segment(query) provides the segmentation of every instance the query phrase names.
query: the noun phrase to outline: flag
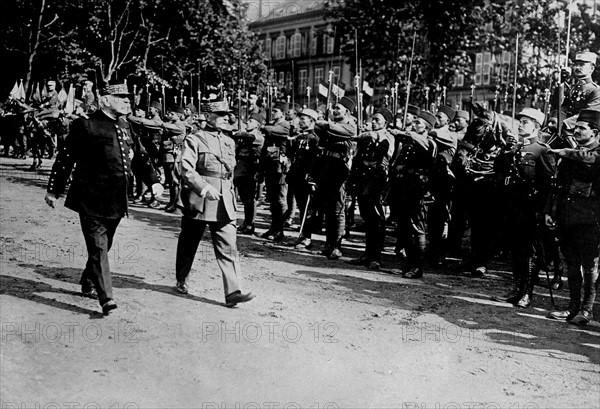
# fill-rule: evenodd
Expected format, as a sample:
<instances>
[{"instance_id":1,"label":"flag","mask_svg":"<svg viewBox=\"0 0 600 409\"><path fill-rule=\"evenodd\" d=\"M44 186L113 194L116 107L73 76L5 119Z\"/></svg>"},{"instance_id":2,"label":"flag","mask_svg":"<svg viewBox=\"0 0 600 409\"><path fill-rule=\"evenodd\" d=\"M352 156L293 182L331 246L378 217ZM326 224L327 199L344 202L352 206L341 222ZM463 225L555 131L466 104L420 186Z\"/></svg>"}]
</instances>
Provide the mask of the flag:
<instances>
[{"instance_id":1,"label":"flag","mask_svg":"<svg viewBox=\"0 0 600 409\"><path fill-rule=\"evenodd\" d=\"M368 96L373 97L374 93L374 89L370 87L367 81L363 81L362 88L363 90Z\"/></svg>"},{"instance_id":2,"label":"flag","mask_svg":"<svg viewBox=\"0 0 600 409\"><path fill-rule=\"evenodd\" d=\"M18 81L17 79L9 95L9 98L16 99L18 99L19 86Z\"/></svg>"},{"instance_id":3,"label":"flag","mask_svg":"<svg viewBox=\"0 0 600 409\"><path fill-rule=\"evenodd\" d=\"M325 85L321 84L319 84L319 94L325 97L329 96L328 95L328 89Z\"/></svg>"},{"instance_id":4,"label":"flag","mask_svg":"<svg viewBox=\"0 0 600 409\"><path fill-rule=\"evenodd\" d=\"M58 94L58 97L57 95L59 105L62 105L68 99L68 95L64 89L63 87Z\"/></svg>"},{"instance_id":5,"label":"flag","mask_svg":"<svg viewBox=\"0 0 600 409\"><path fill-rule=\"evenodd\" d=\"M65 113L70 114L75 111L75 91L72 85L72 83L69 88L69 90L66 101L65 110L64 108Z\"/></svg>"},{"instance_id":6,"label":"flag","mask_svg":"<svg viewBox=\"0 0 600 409\"><path fill-rule=\"evenodd\" d=\"M338 98L342 98L345 94L345 90L335 84L332 84L332 93Z\"/></svg>"},{"instance_id":7,"label":"flag","mask_svg":"<svg viewBox=\"0 0 600 409\"><path fill-rule=\"evenodd\" d=\"M40 90L39 83L35 85L35 90L31 98L32 101L39 103L41 103L41 94Z\"/></svg>"},{"instance_id":8,"label":"flag","mask_svg":"<svg viewBox=\"0 0 600 409\"><path fill-rule=\"evenodd\" d=\"M18 95L17 99L24 102L26 98L26 93L24 89L23 82L22 80L21 83L19 85L18 91Z\"/></svg>"}]
</instances>

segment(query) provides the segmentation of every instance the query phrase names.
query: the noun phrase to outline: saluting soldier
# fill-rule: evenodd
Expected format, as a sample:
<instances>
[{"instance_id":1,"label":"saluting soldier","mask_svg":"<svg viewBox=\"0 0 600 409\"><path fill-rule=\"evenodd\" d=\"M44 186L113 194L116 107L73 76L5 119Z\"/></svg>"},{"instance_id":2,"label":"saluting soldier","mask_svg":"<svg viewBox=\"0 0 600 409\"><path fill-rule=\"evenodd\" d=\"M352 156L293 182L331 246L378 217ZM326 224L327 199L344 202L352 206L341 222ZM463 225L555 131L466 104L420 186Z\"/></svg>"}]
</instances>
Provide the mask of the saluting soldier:
<instances>
[{"instance_id":1,"label":"saluting soldier","mask_svg":"<svg viewBox=\"0 0 600 409\"><path fill-rule=\"evenodd\" d=\"M398 247L406 249L407 264L404 269L403 277L414 279L422 277L425 254L427 246L425 229L427 212L425 198L429 188L429 175L438 150L436 144L428 134L435 124L436 120L435 116L429 111L420 111L412 125L412 130L398 135L400 139L401 147L393 166L390 170L394 191L397 196L394 200L397 204L398 226L397 230L398 238Z\"/></svg>"},{"instance_id":2,"label":"saluting soldier","mask_svg":"<svg viewBox=\"0 0 600 409\"><path fill-rule=\"evenodd\" d=\"M65 203L66 207L79 213L80 220L88 254L88 259L80 281L82 294L91 298L98 298L103 312L107 314L118 306L113 299L111 276L108 259L108 253L112 245L115 232L122 217L128 213L127 187L133 180L132 166L135 166L147 185L152 187L153 193L160 195L163 189L148 157L125 117L131 112L130 95L125 84L114 84L103 87L100 92L99 109L86 118L84 117L74 120L64 146L60 151L51 172L45 199L49 206L55 207L57 200L64 192L71 173L75 167ZM137 156L136 161L131 160Z\"/></svg>"},{"instance_id":3,"label":"saluting soldier","mask_svg":"<svg viewBox=\"0 0 600 409\"><path fill-rule=\"evenodd\" d=\"M344 96L333 106L331 119L316 121L315 132L319 138L322 152L317 164L315 180L317 185L316 200L326 221L326 240L325 247L321 253L330 259L337 259L341 257L341 242L344 235L345 223L346 183L352 163L352 157L353 143L356 139L357 129L356 123L351 114L355 107L354 101Z\"/></svg>"},{"instance_id":4,"label":"saluting soldier","mask_svg":"<svg viewBox=\"0 0 600 409\"><path fill-rule=\"evenodd\" d=\"M600 86L594 82L591 77L597 62L597 55L592 52L581 52L576 54L572 69L573 83L566 85L565 89L564 98L561 102L561 109L566 113L567 117L578 115L581 110L586 108L600 110ZM558 99L558 93L554 97L555 106Z\"/></svg>"},{"instance_id":5,"label":"saluting soldier","mask_svg":"<svg viewBox=\"0 0 600 409\"><path fill-rule=\"evenodd\" d=\"M296 202L300 210L300 214L301 220L306 220L296 243L296 248L301 249L311 248L312 244L311 240L312 232L305 212L307 209L307 203L315 185L310 179L310 175L314 172L314 168L315 162L319 154L319 139L314 130L315 124L318 119L318 113L312 109L306 108L299 113L297 131L292 137L290 149L290 154L291 166L286 178L289 188L292 189Z\"/></svg>"},{"instance_id":6,"label":"saluting soldier","mask_svg":"<svg viewBox=\"0 0 600 409\"><path fill-rule=\"evenodd\" d=\"M556 166L555 156L546 145L541 144L539 132L546 116L539 109L525 108L515 117L519 120L518 133L518 141L512 137L508 137L506 149L496 158L495 167L497 181L502 191L503 204L502 208L506 216L503 220L508 235L512 258L513 288L506 294L494 299L501 301L512 303L521 308L528 308L531 304L533 291L539 271L544 265L544 251L542 239L541 218L546 199L549 195Z\"/></svg>"},{"instance_id":7,"label":"saluting soldier","mask_svg":"<svg viewBox=\"0 0 600 409\"><path fill-rule=\"evenodd\" d=\"M577 118L573 135L577 144L577 148L556 150L561 159L558 165L557 178L554 200L549 200L545 210L545 221L547 226L557 229L561 247L567 267L570 298L567 310L552 312L549 317L557 319L565 319L572 324L582 326L587 324L593 317L592 311L598 285L598 268L600 248L600 110L583 109Z\"/></svg>"},{"instance_id":8,"label":"saluting soldier","mask_svg":"<svg viewBox=\"0 0 600 409\"><path fill-rule=\"evenodd\" d=\"M182 144L187 132L186 125L184 118L185 113L183 108L179 106L174 106L167 110L166 120L163 124L163 134L161 148L161 155L162 163L165 179L165 185L169 187L169 202L165 208L165 212L174 212L176 209L176 203L179 190L179 181L176 172L175 166L176 158L180 151Z\"/></svg>"},{"instance_id":9,"label":"saluting soldier","mask_svg":"<svg viewBox=\"0 0 600 409\"><path fill-rule=\"evenodd\" d=\"M254 234L255 229L256 205L256 197L258 185L258 178L260 170L260 159L264 141L264 137L260 129L262 125L263 117L257 113L253 113L249 117L245 131L233 133L232 137L236 142L236 165L234 171L234 184L236 188L244 207L244 221L238 228L238 233L243 234Z\"/></svg>"},{"instance_id":10,"label":"saluting soldier","mask_svg":"<svg viewBox=\"0 0 600 409\"><path fill-rule=\"evenodd\" d=\"M448 129L455 116L455 111L448 106L440 106L436 114L436 124L430 133L437 146L437 154L430 177L431 189L433 200L428 209L428 221L429 247L432 264L436 265L445 262L445 241L448 236L452 195L455 179L450 167L457 148L457 140L454 133Z\"/></svg>"},{"instance_id":11,"label":"saluting soldier","mask_svg":"<svg viewBox=\"0 0 600 409\"><path fill-rule=\"evenodd\" d=\"M265 142L263 146L261 165L264 176L267 193L267 198L269 202L271 215L271 227L260 237L278 242L284 240L284 215L287 209L287 187L285 178L289 167L289 161L287 154L288 138L290 134L290 124L285 118L285 114L288 109L288 103L280 101L274 104L272 111L272 123L262 128L265 136Z\"/></svg>"},{"instance_id":12,"label":"saluting soldier","mask_svg":"<svg viewBox=\"0 0 600 409\"><path fill-rule=\"evenodd\" d=\"M385 129L393 120L393 113L387 109L383 108L373 115L371 130L361 133L358 137L356 154L354 158L350 181L351 188L357 197L360 212L365 224L365 235L366 245L365 252L357 259L350 261L356 265L364 265L375 270L379 269L381 265L381 255L385 238L385 213L382 201L382 194L386 185L389 162L394 152L394 137Z\"/></svg>"}]
</instances>

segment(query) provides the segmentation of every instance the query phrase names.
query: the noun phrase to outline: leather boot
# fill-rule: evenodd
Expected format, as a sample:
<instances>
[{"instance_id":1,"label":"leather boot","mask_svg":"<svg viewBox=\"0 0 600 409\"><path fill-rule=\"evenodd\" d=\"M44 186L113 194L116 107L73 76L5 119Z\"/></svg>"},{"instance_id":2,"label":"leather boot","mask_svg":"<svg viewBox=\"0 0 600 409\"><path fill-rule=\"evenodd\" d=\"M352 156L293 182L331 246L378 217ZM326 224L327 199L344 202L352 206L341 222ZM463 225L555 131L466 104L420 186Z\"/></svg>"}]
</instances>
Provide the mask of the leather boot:
<instances>
[{"instance_id":1,"label":"leather boot","mask_svg":"<svg viewBox=\"0 0 600 409\"><path fill-rule=\"evenodd\" d=\"M534 265L533 260L530 260L528 264L528 269L527 274L524 281L524 292L520 300L518 301L516 306L519 308L529 308L533 300L533 289L535 285L537 277L537 270Z\"/></svg>"},{"instance_id":2,"label":"leather boot","mask_svg":"<svg viewBox=\"0 0 600 409\"><path fill-rule=\"evenodd\" d=\"M513 275L513 284L512 289L508 292L502 295L497 295L492 297L492 300L500 302L505 302L513 304L517 302L521 299L523 292L521 283L521 279L515 275Z\"/></svg>"},{"instance_id":3,"label":"leather boot","mask_svg":"<svg viewBox=\"0 0 600 409\"><path fill-rule=\"evenodd\" d=\"M563 288L564 284L562 280L562 271L560 270L556 270L550 284L553 291L554 290L560 290Z\"/></svg>"}]
</instances>

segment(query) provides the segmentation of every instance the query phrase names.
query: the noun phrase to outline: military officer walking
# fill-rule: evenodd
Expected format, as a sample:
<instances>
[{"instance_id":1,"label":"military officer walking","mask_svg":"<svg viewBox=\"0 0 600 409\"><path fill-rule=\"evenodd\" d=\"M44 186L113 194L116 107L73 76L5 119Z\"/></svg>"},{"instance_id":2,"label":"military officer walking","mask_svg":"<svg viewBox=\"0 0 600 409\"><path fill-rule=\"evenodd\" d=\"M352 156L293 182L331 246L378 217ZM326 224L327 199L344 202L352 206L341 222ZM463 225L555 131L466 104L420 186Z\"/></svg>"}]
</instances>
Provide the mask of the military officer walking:
<instances>
[{"instance_id":1,"label":"military officer walking","mask_svg":"<svg viewBox=\"0 0 600 409\"><path fill-rule=\"evenodd\" d=\"M222 273L226 307L232 307L239 303L250 301L254 296L250 293L242 293L238 282L239 262L236 240L236 203L233 184L233 170L235 166L235 142L223 132L229 130L228 119L229 106L225 100L202 103L202 111L206 114L208 121L207 127L187 136L184 141L181 156L181 169L182 189L177 205L182 209L181 230L177 245L176 266L176 291L182 294L188 294L187 278L189 274L199 245L206 227L209 228L217 262Z\"/></svg>"},{"instance_id":2,"label":"military officer walking","mask_svg":"<svg viewBox=\"0 0 600 409\"><path fill-rule=\"evenodd\" d=\"M133 170L142 175L145 183L152 188L153 194L160 195L163 189L149 159L138 138L131 130L130 125L125 118L131 111L129 98L132 97L124 83L104 86L100 92L99 109L86 118L79 118L73 122L64 147L60 152L52 169L45 199L49 206L54 207L58 198L64 193L71 171L75 168L65 203L66 207L79 213L82 231L84 236L88 254L88 259L80 281L82 293L87 296L98 299L105 315L117 307L113 297L112 284L108 258L108 253L112 246L114 234L121 219L127 212L127 186L133 182Z\"/></svg>"}]
</instances>

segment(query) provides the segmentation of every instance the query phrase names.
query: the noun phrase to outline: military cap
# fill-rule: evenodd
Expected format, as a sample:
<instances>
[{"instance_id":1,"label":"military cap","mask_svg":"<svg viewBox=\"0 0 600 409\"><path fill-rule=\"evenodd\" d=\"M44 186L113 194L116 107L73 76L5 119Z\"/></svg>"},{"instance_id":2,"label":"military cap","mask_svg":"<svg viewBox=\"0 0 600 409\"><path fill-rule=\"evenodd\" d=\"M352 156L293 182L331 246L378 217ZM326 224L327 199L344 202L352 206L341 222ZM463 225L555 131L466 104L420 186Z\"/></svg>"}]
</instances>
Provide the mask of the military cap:
<instances>
[{"instance_id":1,"label":"military cap","mask_svg":"<svg viewBox=\"0 0 600 409\"><path fill-rule=\"evenodd\" d=\"M208 113L229 113L230 109L228 104L226 100L218 99L211 100L205 100L201 105L201 111Z\"/></svg>"},{"instance_id":2,"label":"military cap","mask_svg":"<svg viewBox=\"0 0 600 409\"><path fill-rule=\"evenodd\" d=\"M466 120L467 121L469 121L470 117L470 115L468 111L464 110L458 110L455 112L454 119L462 118Z\"/></svg>"},{"instance_id":3,"label":"military cap","mask_svg":"<svg viewBox=\"0 0 600 409\"><path fill-rule=\"evenodd\" d=\"M293 110L298 114L300 114L302 110L302 106L296 103L294 103L293 106Z\"/></svg>"},{"instance_id":4,"label":"military cap","mask_svg":"<svg viewBox=\"0 0 600 409\"><path fill-rule=\"evenodd\" d=\"M307 116L311 118L316 121L318 120L319 114L314 110L307 108L306 108L302 110L299 115L302 116Z\"/></svg>"},{"instance_id":5,"label":"military cap","mask_svg":"<svg viewBox=\"0 0 600 409\"><path fill-rule=\"evenodd\" d=\"M56 81L52 80L48 80L47 83L49 85L56 85Z\"/></svg>"},{"instance_id":6,"label":"military cap","mask_svg":"<svg viewBox=\"0 0 600 409\"><path fill-rule=\"evenodd\" d=\"M341 98L338 103L346 108L349 112L353 112L356 104L355 103L353 100L345 96Z\"/></svg>"},{"instance_id":7,"label":"military cap","mask_svg":"<svg viewBox=\"0 0 600 409\"><path fill-rule=\"evenodd\" d=\"M580 111L577 121L587 122L595 128L600 130L600 111L592 109L584 109Z\"/></svg>"},{"instance_id":8,"label":"military cap","mask_svg":"<svg viewBox=\"0 0 600 409\"><path fill-rule=\"evenodd\" d=\"M190 103L186 105L185 108L189 109L192 113L196 113L197 111L197 110L194 104Z\"/></svg>"},{"instance_id":9,"label":"military cap","mask_svg":"<svg viewBox=\"0 0 600 409\"><path fill-rule=\"evenodd\" d=\"M163 110L162 109L161 103L157 101L152 101L150 104L150 108L153 108L159 111Z\"/></svg>"},{"instance_id":10,"label":"military cap","mask_svg":"<svg viewBox=\"0 0 600 409\"><path fill-rule=\"evenodd\" d=\"M590 52L581 52L576 54L575 61L588 62L592 63L592 64L596 65L597 57L596 53Z\"/></svg>"},{"instance_id":11,"label":"military cap","mask_svg":"<svg viewBox=\"0 0 600 409\"><path fill-rule=\"evenodd\" d=\"M273 107L274 109L278 109L285 113L286 112L288 111L289 107L288 103L284 101L276 101Z\"/></svg>"},{"instance_id":12,"label":"military cap","mask_svg":"<svg viewBox=\"0 0 600 409\"><path fill-rule=\"evenodd\" d=\"M431 112L424 110L423 110L416 116L423 119L433 128L436 122L436 118L435 117Z\"/></svg>"},{"instance_id":13,"label":"military cap","mask_svg":"<svg viewBox=\"0 0 600 409\"><path fill-rule=\"evenodd\" d=\"M450 107L445 105L443 105L439 107L437 112L440 112L444 114L448 117L449 121L451 121L453 120L455 115L455 111Z\"/></svg>"},{"instance_id":14,"label":"military cap","mask_svg":"<svg viewBox=\"0 0 600 409\"><path fill-rule=\"evenodd\" d=\"M325 114L327 110L327 106L324 104L322 104L317 107L317 111L321 112L321 113Z\"/></svg>"},{"instance_id":15,"label":"military cap","mask_svg":"<svg viewBox=\"0 0 600 409\"><path fill-rule=\"evenodd\" d=\"M103 86L100 90L100 95L103 96L110 95L128 97L133 95L130 93L125 83L118 83L116 84L107 84Z\"/></svg>"},{"instance_id":16,"label":"military cap","mask_svg":"<svg viewBox=\"0 0 600 409\"><path fill-rule=\"evenodd\" d=\"M180 114L185 114L184 108L177 105L175 105L170 107L169 106L168 111L169 111Z\"/></svg>"},{"instance_id":17,"label":"military cap","mask_svg":"<svg viewBox=\"0 0 600 409\"><path fill-rule=\"evenodd\" d=\"M394 116L390 110L386 108L379 108L375 113L375 115L380 114L385 120L388 124L392 123L394 119Z\"/></svg>"},{"instance_id":18,"label":"military cap","mask_svg":"<svg viewBox=\"0 0 600 409\"><path fill-rule=\"evenodd\" d=\"M408 105L408 109L407 112L413 115L418 116L420 112L420 108L418 106L412 105Z\"/></svg>"},{"instance_id":19,"label":"military cap","mask_svg":"<svg viewBox=\"0 0 600 409\"><path fill-rule=\"evenodd\" d=\"M545 118L545 116L543 112L537 109L533 108L524 108L515 116L518 120L522 117L527 117L534 120L535 121L541 126L544 122Z\"/></svg>"},{"instance_id":20,"label":"military cap","mask_svg":"<svg viewBox=\"0 0 600 409\"><path fill-rule=\"evenodd\" d=\"M197 121L199 122L203 121L207 121L206 115L203 113L199 113L197 117Z\"/></svg>"},{"instance_id":21,"label":"military cap","mask_svg":"<svg viewBox=\"0 0 600 409\"><path fill-rule=\"evenodd\" d=\"M250 115L248 119L250 120L251 119L255 120L259 123L262 124L264 121L264 119L262 115L258 113L254 113Z\"/></svg>"}]
</instances>

